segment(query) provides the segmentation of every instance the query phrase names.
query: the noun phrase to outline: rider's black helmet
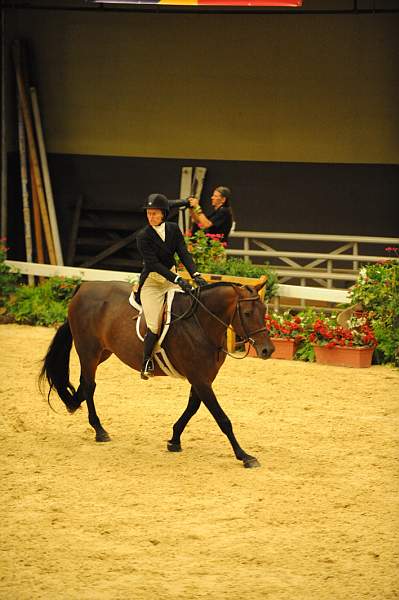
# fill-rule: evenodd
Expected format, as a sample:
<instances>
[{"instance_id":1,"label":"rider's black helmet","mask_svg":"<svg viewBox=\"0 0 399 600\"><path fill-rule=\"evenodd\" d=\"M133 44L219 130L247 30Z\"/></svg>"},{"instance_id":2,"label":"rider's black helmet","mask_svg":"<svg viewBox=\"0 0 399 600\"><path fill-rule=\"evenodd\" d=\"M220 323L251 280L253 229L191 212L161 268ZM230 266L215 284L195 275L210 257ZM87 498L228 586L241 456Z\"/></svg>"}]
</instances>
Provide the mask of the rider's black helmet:
<instances>
[{"instance_id":1,"label":"rider's black helmet","mask_svg":"<svg viewBox=\"0 0 399 600\"><path fill-rule=\"evenodd\" d=\"M169 212L169 203L167 198L164 194L154 193L149 195L143 207L144 210L151 209L159 209L163 211L165 219Z\"/></svg>"}]
</instances>

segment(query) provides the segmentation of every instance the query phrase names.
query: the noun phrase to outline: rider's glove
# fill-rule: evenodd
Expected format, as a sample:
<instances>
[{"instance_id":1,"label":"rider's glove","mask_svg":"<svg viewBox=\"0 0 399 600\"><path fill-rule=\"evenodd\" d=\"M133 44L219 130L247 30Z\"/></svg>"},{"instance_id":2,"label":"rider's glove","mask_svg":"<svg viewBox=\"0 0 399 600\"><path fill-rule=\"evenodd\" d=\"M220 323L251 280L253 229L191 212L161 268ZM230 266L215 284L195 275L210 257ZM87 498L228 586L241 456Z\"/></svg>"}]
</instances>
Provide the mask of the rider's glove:
<instances>
[{"instance_id":1,"label":"rider's glove","mask_svg":"<svg viewBox=\"0 0 399 600\"><path fill-rule=\"evenodd\" d=\"M187 293L192 291L193 289L190 283L181 277L179 276L175 278L175 283L179 285L182 290Z\"/></svg>"},{"instance_id":2,"label":"rider's glove","mask_svg":"<svg viewBox=\"0 0 399 600\"><path fill-rule=\"evenodd\" d=\"M202 277L200 273L196 273L193 275L193 279L197 286L202 287L206 285L208 285L207 284L206 280Z\"/></svg>"}]
</instances>

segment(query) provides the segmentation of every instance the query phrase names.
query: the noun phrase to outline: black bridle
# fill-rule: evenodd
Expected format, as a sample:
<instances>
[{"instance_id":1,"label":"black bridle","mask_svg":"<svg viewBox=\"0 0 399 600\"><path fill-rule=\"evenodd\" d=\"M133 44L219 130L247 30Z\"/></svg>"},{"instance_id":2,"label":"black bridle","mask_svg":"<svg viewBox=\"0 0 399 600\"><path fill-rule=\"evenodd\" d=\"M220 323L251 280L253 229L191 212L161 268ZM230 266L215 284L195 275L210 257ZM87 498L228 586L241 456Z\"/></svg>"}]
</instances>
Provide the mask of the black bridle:
<instances>
[{"instance_id":1,"label":"black bridle","mask_svg":"<svg viewBox=\"0 0 399 600\"><path fill-rule=\"evenodd\" d=\"M248 332L242 315L241 306L241 302L256 302L260 301L259 294L245 298L238 297L232 319L230 324L225 322L212 312L206 306L199 298L201 288L196 288L195 292L188 292L192 299L190 307L181 315L176 318L173 322L174 323L179 320L188 318L193 316L206 337L208 337L197 317L195 310L199 304L213 319L214 319L223 325L227 330L231 325L235 318L236 313L244 335L243 343L249 342L252 346L256 343L252 336L256 334L267 330L266 326ZM234 358L237 358L223 348L217 348ZM239 294L234 284L231 285L238 296ZM237 333L242 337L239 331Z\"/></svg>"},{"instance_id":2,"label":"black bridle","mask_svg":"<svg viewBox=\"0 0 399 600\"><path fill-rule=\"evenodd\" d=\"M262 327L250 332L247 331L243 318L242 319L241 307L240 303L245 302L250 302L259 301L260 299L258 295L247 298L238 298L235 311L233 315L232 322L233 322L236 313L237 313L242 329L245 335L243 342L248 342L254 346L255 340L251 337L256 334L267 330L266 326Z\"/></svg>"}]
</instances>

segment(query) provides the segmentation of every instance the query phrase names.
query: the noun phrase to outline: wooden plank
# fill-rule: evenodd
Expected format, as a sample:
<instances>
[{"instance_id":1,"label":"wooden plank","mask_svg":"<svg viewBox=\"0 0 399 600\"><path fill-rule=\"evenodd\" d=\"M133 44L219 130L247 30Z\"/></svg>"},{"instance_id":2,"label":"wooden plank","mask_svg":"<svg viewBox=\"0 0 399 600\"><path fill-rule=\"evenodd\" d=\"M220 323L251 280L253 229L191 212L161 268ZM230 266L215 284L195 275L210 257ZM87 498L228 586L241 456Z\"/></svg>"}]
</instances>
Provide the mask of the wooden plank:
<instances>
[{"instance_id":1,"label":"wooden plank","mask_svg":"<svg viewBox=\"0 0 399 600\"><path fill-rule=\"evenodd\" d=\"M64 277L73 277L88 281L115 281L138 282L139 278L139 273L133 273L76 267L51 265L8 260L4 262L11 268L18 271L23 274L30 274L45 277L63 276Z\"/></svg>"},{"instance_id":2,"label":"wooden plank","mask_svg":"<svg viewBox=\"0 0 399 600\"><path fill-rule=\"evenodd\" d=\"M337 261L346 261L352 262L356 261L361 262L374 262L383 260L387 257L374 256L368 255L338 254L311 252L283 251L285 250L261 250L227 249L226 254L233 256L242 256L244 255L262 257L276 257L274 258L287 257L317 259Z\"/></svg>"},{"instance_id":3,"label":"wooden plank","mask_svg":"<svg viewBox=\"0 0 399 600\"><path fill-rule=\"evenodd\" d=\"M207 172L207 168L203 167L195 167L194 171L194 175L192 183L191 195L200 201L203 188L205 177Z\"/></svg>"},{"instance_id":4,"label":"wooden plank","mask_svg":"<svg viewBox=\"0 0 399 600\"><path fill-rule=\"evenodd\" d=\"M42 127L41 118L37 95L36 89L34 87L30 87L30 93L33 112L33 116L41 164L45 193L46 193L47 205L56 259L58 264L62 265L64 264L56 213L55 209L53 193L50 177Z\"/></svg>"},{"instance_id":5,"label":"wooden plank","mask_svg":"<svg viewBox=\"0 0 399 600\"><path fill-rule=\"evenodd\" d=\"M354 242L370 244L378 244L399 245L399 238L378 237L364 236L335 235L327 234L315 234L293 233L271 232L241 231L235 231L230 233L230 237L241 238L249 237L250 238L269 239L296 240L318 241L335 242Z\"/></svg>"},{"instance_id":6,"label":"wooden plank","mask_svg":"<svg viewBox=\"0 0 399 600\"><path fill-rule=\"evenodd\" d=\"M51 264L57 264L53 240L51 231L46 202L42 182L35 139L31 117L30 108L21 66L21 46L19 41L15 40L13 44L13 55L15 66L18 92L21 104L24 122L27 135L30 159L32 163L32 168L33 180L36 186L36 190L39 203L45 237L49 258Z\"/></svg>"},{"instance_id":7,"label":"wooden plank","mask_svg":"<svg viewBox=\"0 0 399 600\"><path fill-rule=\"evenodd\" d=\"M115 257L111 256L104 259L102 269L107 270L118 270L123 269L126 271L140 271L142 268L142 259L137 258L137 261L131 258L127 258ZM92 255L84 254L77 254L75 259L76 261L76 265L83 265L84 263L92 258Z\"/></svg>"},{"instance_id":8,"label":"wooden plank","mask_svg":"<svg viewBox=\"0 0 399 600\"><path fill-rule=\"evenodd\" d=\"M295 278L314 279L320 279L324 280L331 279L343 281L356 281L358 278L358 274L354 273L347 273L319 271L303 270L293 270L286 268L281 268L272 266L273 270L280 276L287 278Z\"/></svg>"},{"instance_id":9,"label":"wooden plank","mask_svg":"<svg viewBox=\"0 0 399 600\"><path fill-rule=\"evenodd\" d=\"M42 225L40 216L40 212L39 201L38 202L36 187L32 172L32 165L30 165L31 173L31 188L32 194L33 214L34 228L36 248L36 258L38 262L43 263L45 262L42 231Z\"/></svg>"},{"instance_id":10,"label":"wooden plank","mask_svg":"<svg viewBox=\"0 0 399 600\"><path fill-rule=\"evenodd\" d=\"M79 225L80 229L108 230L115 229L113 230L128 231L132 231L132 224L128 222L116 224L112 224L112 222L108 221L103 217L98 216L98 220L92 215L90 219L85 213L81 217Z\"/></svg>"},{"instance_id":11,"label":"wooden plank","mask_svg":"<svg viewBox=\"0 0 399 600\"><path fill-rule=\"evenodd\" d=\"M85 267L89 267L99 262L105 258L113 254L122 248L128 245L136 239L139 232L140 231L136 231L131 234L127 236L116 242L103 251L86 261L80 266Z\"/></svg>"},{"instance_id":12,"label":"wooden plank","mask_svg":"<svg viewBox=\"0 0 399 600\"><path fill-rule=\"evenodd\" d=\"M81 213L83 201L83 195L80 194L77 199L73 215L67 254L67 264L73 267L76 250L76 243L79 227Z\"/></svg>"},{"instance_id":13,"label":"wooden plank","mask_svg":"<svg viewBox=\"0 0 399 600\"><path fill-rule=\"evenodd\" d=\"M182 167L180 185L180 198L184 199L188 198L191 194L192 182L192 167L186 167ZM178 221L179 227L183 234L186 232L189 227L189 224L187 219L185 210L179 210Z\"/></svg>"},{"instance_id":14,"label":"wooden plank","mask_svg":"<svg viewBox=\"0 0 399 600\"><path fill-rule=\"evenodd\" d=\"M139 273L134 273L75 267L70 267L54 265L48 265L36 263L29 263L21 261L6 260L4 263L14 270L17 270L23 274L29 274L47 277L52 277L56 275L70 277L77 277L86 280L94 281L98 280L107 281L127 281L139 279ZM330 302L343 303L347 301L349 290L341 290L310 287L291 285L278 285L277 296L289 297L298 299L302 298L310 300L322 300Z\"/></svg>"},{"instance_id":15,"label":"wooden plank","mask_svg":"<svg viewBox=\"0 0 399 600\"><path fill-rule=\"evenodd\" d=\"M343 290L320 288L308 286L300 286L280 284L278 288L278 295L284 297L288 298L303 299L323 301L338 303L349 303L350 299L349 298L350 290ZM300 289L300 296L298 295Z\"/></svg>"},{"instance_id":16,"label":"wooden plank","mask_svg":"<svg viewBox=\"0 0 399 600\"><path fill-rule=\"evenodd\" d=\"M7 238L8 218L7 210L8 206L8 142L9 116L7 112L11 107L8 106L9 102L8 84L9 80L8 65L9 61L8 48L8 43L6 32L8 24L6 21L6 14L9 14L6 9L1 9L1 47L0 51L1 55L1 81L0 85L1 103L1 145L0 149L1 165L1 181L0 200L1 204L0 217L0 238Z\"/></svg>"},{"instance_id":17,"label":"wooden plank","mask_svg":"<svg viewBox=\"0 0 399 600\"><path fill-rule=\"evenodd\" d=\"M20 162L21 185L23 210L26 256L27 262L32 262L33 258L32 251L32 238L31 219L29 202L28 185L27 159L26 152L26 142L25 135L22 112L20 102L18 102L18 138ZM34 285L34 277L29 274L28 279L29 285Z\"/></svg>"}]
</instances>

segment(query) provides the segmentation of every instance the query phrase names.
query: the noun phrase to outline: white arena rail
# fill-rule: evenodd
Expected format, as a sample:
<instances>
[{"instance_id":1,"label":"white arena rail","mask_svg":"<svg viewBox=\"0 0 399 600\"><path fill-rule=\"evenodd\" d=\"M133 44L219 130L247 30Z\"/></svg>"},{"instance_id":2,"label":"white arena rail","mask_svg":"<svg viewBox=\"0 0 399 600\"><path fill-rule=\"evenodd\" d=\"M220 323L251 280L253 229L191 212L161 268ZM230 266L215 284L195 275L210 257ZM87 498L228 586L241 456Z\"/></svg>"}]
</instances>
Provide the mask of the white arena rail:
<instances>
[{"instance_id":1,"label":"white arena rail","mask_svg":"<svg viewBox=\"0 0 399 600\"><path fill-rule=\"evenodd\" d=\"M139 273L133 273L86 268L48 265L48 264L29 263L20 261L6 260L5 263L13 270L25 275L32 275L44 277L62 276L67 277L74 277L89 281L123 281L133 283L137 282L139 277ZM348 303L348 290L342 290L280 284L278 288L278 296L286 298L290 298L304 300L314 300L335 303Z\"/></svg>"}]
</instances>

